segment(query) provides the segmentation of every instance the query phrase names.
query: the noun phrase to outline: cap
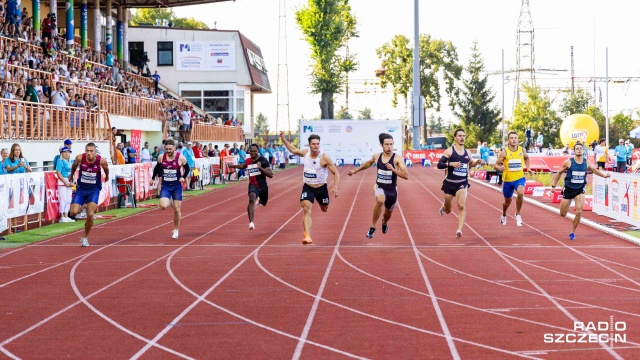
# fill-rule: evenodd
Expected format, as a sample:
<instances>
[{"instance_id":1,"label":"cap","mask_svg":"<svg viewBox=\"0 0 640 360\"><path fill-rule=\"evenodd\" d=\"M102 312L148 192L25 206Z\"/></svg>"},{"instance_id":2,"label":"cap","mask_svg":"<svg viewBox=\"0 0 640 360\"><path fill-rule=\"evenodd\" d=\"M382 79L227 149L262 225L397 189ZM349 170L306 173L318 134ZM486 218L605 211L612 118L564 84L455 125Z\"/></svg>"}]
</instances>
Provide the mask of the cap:
<instances>
[{"instance_id":1,"label":"cap","mask_svg":"<svg viewBox=\"0 0 640 360\"><path fill-rule=\"evenodd\" d=\"M192 142L187 142L187 145L192 145Z\"/></svg>"},{"instance_id":2,"label":"cap","mask_svg":"<svg viewBox=\"0 0 640 360\"><path fill-rule=\"evenodd\" d=\"M64 145L69 145L73 144L71 140L70 139L66 139L64 142Z\"/></svg>"},{"instance_id":3,"label":"cap","mask_svg":"<svg viewBox=\"0 0 640 360\"><path fill-rule=\"evenodd\" d=\"M66 146L65 146L60 149L60 153L67 151L71 153L72 152L70 148Z\"/></svg>"}]
</instances>

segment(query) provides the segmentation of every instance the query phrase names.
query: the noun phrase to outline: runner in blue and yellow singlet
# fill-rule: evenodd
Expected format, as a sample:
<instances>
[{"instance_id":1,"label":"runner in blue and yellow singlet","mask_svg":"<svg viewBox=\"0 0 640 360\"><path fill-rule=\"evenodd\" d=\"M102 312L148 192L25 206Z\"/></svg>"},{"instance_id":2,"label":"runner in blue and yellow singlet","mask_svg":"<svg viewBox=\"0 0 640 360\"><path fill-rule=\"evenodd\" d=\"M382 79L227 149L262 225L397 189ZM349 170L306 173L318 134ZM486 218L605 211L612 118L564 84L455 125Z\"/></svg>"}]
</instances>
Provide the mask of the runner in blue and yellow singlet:
<instances>
[{"instance_id":1,"label":"runner in blue and yellow singlet","mask_svg":"<svg viewBox=\"0 0 640 360\"><path fill-rule=\"evenodd\" d=\"M515 132L509 132L508 137L508 144L506 148L502 150L494 166L497 171L502 171L503 189L504 198L502 215L500 221L502 225L506 225L507 215L506 217L507 210L511 204L514 191L517 193L516 208L516 213L515 215L517 226L522 226L521 209L523 203L526 180L524 173L525 166L528 173L531 174L529 158L526 152L522 147L518 145L518 134Z\"/></svg>"}]
</instances>

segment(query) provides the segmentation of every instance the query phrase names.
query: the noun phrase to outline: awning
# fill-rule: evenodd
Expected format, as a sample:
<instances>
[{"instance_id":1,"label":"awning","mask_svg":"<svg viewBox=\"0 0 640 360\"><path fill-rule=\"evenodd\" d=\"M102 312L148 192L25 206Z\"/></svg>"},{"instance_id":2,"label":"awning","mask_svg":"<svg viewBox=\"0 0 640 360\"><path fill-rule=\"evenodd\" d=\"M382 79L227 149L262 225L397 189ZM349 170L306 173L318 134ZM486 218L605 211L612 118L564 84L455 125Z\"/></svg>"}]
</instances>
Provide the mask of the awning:
<instances>
[{"instance_id":1,"label":"awning","mask_svg":"<svg viewBox=\"0 0 640 360\"><path fill-rule=\"evenodd\" d=\"M640 126L635 128L630 132L629 136L632 138L640 138Z\"/></svg>"}]
</instances>

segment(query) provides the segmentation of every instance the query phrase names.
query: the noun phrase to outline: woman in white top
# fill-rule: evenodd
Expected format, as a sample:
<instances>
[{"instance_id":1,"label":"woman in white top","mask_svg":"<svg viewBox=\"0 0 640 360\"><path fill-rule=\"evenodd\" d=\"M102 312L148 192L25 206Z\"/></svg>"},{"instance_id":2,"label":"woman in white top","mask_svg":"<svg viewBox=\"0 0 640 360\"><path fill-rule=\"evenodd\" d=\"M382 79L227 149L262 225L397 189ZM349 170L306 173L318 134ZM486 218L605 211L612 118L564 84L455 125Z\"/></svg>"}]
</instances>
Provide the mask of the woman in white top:
<instances>
[{"instance_id":1,"label":"woman in white top","mask_svg":"<svg viewBox=\"0 0 640 360\"><path fill-rule=\"evenodd\" d=\"M280 138L289 151L294 154L304 158L303 188L300 199L301 205L303 209L303 221L304 237L302 241L303 245L312 244L313 242L310 236L311 224L311 211L314 200L317 200L323 212L328 211L329 201L329 194L326 180L329 169L334 174L334 184L331 191L336 198L338 195L339 174L330 157L320 150L320 137L314 133L308 137L309 149L297 149L285 139L284 132L280 132Z\"/></svg>"}]
</instances>

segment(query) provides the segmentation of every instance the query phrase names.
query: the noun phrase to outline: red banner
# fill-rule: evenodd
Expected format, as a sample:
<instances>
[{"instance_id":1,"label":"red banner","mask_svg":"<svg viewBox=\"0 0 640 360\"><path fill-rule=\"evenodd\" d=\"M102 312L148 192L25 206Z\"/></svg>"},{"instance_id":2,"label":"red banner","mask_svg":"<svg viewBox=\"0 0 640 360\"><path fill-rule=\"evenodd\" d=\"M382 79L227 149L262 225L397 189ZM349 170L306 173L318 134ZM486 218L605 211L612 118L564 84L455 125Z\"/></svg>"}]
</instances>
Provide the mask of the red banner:
<instances>
[{"instance_id":1,"label":"red banner","mask_svg":"<svg viewBox=\"0 0 640 360\"><path fill-rule=\"evenodd\" d=\"M135 150L138 155L136 157L136 163L140 162L141 141L142 137L142 131L140 130L131 130L131 145Z\"/></svg>"},{"instance_id":2,"label":"red banner","mask_svg":"<svg viewBox=\"0 0 640 360\"><path fill-rule=\"evenodd\" d=\"M152 163L136 164L134 169L135 175L135 194L136 200L141 200L150 194L150 171Z\"/></svg>"},{"instance_id":3,"label":"red banner","mask_svg":"<svg viewBox=\"0 0 640 360\"><path fill-rule=\"evenodd\" d=\"M227 166L231 164L235 165L236 164L236 160L235 156L226 156L222 158L225 165L224 168L224 174L227 174L232 173L236 170Z\"/></svg>"},{"instance_id":4,"label":"red banner","mask_svg":"<svg viewBox=\"0 0 640 360\"><path fill-rule=\"evenodd\" d=\"M58 219L59 215L59 204L57 194L57 177L55 172L45 172L45 180L47 197L46 204L46 213L45 220L49 221Z\"/></svg>"},{"instance_id":5,"label":"red banner","mask_svg":"<svg viewBox=\"0 0 640 360\"><path fill-rule=\"evenodd\" d=\"M433 163L437 163L445 150L444 149L440 150L404 150L404 159L410 159L412 163L421 163L423 159L429 159Z\"/></svg>"},{"instance_id":6,"label":"red banner","mask_svg":"<svg viewBox=\"0 0 640 360\"><path fill-rule=\"evenodd\" d=\"M99 196L99 201L98 206L101 206L108 207L110 203L111 193L111 186L109 182L105 182L104 172L103 174L102 172L102 187Z\"/></svg>"}]
</instances>

